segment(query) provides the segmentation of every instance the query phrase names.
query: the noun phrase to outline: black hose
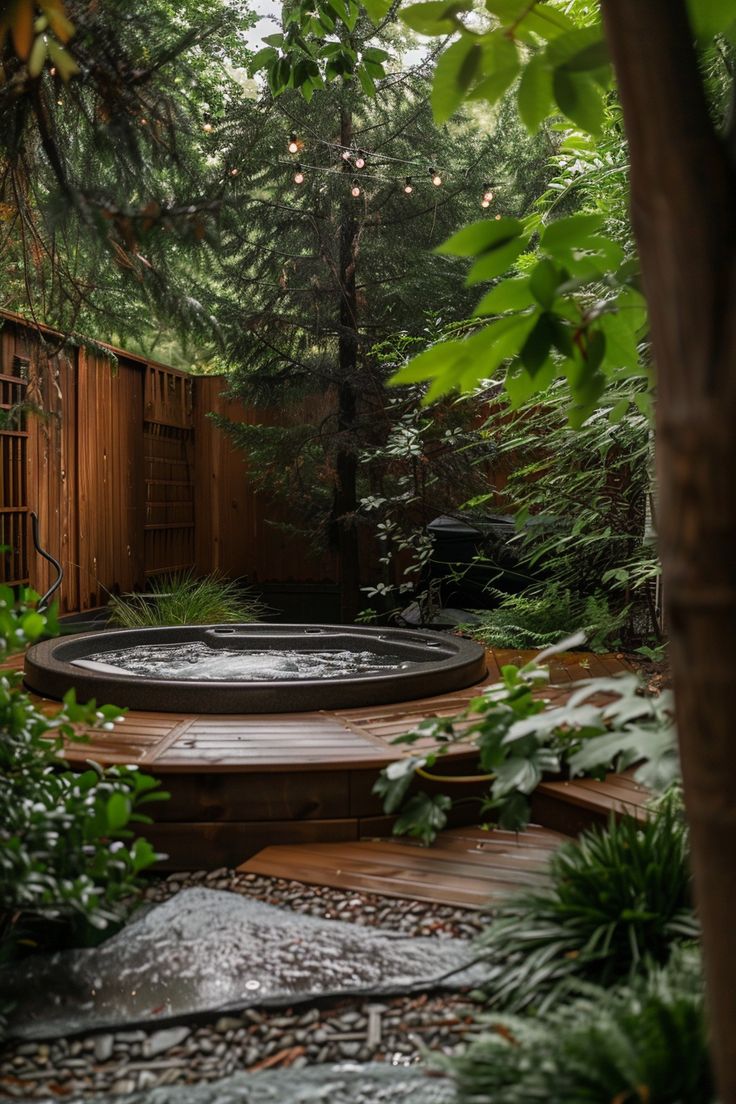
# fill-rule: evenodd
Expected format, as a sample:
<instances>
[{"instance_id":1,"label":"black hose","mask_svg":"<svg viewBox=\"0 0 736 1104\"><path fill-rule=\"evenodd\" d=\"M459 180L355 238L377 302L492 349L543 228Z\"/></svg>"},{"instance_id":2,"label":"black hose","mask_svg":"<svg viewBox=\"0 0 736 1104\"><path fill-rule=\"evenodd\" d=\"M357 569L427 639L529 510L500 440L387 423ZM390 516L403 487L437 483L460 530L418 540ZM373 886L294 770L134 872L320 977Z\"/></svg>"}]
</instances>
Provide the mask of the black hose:
<instances>
[{"instance_id":1,"label":"black hose","mask_svg":"<svg viewBox=\"0 0 736 1104\"><path fill-rule=\"evenodd\" d=\"M51 563L58 573L57 577L45 594L40 599L36 608L40 612L47 608L49 601L52 596L62 583L64 575L64 570L60 562L52 555L47 551L41 547L39 540L39 523L37 514L34 512L30 512L32 528L32 536L35 550L38 554Z\"/></svg>"}]
</instances>

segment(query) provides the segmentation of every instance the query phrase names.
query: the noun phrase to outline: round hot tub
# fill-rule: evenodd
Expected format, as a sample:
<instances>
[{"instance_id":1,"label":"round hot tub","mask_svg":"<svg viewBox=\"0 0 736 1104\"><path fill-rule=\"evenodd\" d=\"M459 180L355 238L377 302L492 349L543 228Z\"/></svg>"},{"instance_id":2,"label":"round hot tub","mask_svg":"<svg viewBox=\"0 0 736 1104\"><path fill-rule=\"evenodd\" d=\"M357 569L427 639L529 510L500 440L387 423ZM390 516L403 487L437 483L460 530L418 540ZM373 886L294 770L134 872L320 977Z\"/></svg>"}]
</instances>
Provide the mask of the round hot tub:
<instances>
[{"instance_id":1,"label":"round hot tub","mask_svg":"<svg viewBox=\"0 0 736 1104\"><path fill-rule=\"evenodd\" d=\"M25 659L25 685L50 698L60 698L73 686L80 700L94 699L137 710L208 713L280 713L348 708L391 703L441 694L473 685L487 673L483 646L462 638L433 632L371 627L244 624L238 625L186 626L89 632L69 638L45 641L30 648Z\"/></svg>"}]
</instances>

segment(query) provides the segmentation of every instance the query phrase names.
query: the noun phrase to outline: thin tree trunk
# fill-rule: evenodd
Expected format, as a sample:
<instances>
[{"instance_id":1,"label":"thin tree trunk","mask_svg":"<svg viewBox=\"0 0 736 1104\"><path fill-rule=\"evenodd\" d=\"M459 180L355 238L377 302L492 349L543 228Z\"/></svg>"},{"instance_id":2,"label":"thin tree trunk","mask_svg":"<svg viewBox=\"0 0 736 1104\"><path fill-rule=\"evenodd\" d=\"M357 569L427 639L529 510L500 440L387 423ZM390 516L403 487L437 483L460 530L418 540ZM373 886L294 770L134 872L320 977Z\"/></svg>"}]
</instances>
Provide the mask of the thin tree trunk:
<instances>
[{"instance_id":1,"label":"thin tree trunk","mask_svg":"<svg viewBox=\"0 0 736 1104\"><path fill-rule=\"evenodd\" d=\"M633 222L640 253L657 375L657 460L659 491L658 518L687 814L690 825L697 906L701 920L713 1051L721 1104L736 1104L736 947L733 934L736 900L736 181L727 138L722 140L713 129L692 40L685 0L602 0L607 35L616 70L630 150Z\"/></svg>"},{"instance_id":2,"label":"thin tree trunk","mask_svg":"<svg viewBox=\"0 0 736 1104\"><path fill-rule=\"evenodd\" d=\"M340 328L338 344L339 377L338 394L338 440L336 460L336 487L334 509L337 538L341 596L341 618L343 622L353 622L360 608L360 581L359 542L356 520L357 502L357 461L355 435L357 414L358 324L355 252L357 228L350 204L352 199L348 193L341 199L339 253L339 291L340 297L339 318ZM341 111L341 145L348 147L352 140L352 116L349 108L343 107Z\"/></svg>"}]
</instances>

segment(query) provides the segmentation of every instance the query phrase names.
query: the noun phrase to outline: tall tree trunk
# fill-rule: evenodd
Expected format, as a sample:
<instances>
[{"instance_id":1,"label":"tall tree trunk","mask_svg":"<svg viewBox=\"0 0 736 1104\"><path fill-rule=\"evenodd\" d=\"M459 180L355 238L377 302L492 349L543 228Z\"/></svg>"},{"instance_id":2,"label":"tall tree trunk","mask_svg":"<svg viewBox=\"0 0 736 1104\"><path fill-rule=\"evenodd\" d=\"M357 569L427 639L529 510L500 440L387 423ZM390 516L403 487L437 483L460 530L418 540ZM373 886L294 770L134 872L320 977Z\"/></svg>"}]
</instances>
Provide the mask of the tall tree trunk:
<instances>
[{"instance_id":1,"label":"tall tree trunk","mask_svg":"<svg viewBox=\"0 0 736 1104\"><path fill-rule=\"evenodd\" d=\"M602 0L607 35L616 70L630 150L632 217L640 253L657 375L657 463L660 495L659 526L687 814L690 825L696 897L702 927L712 1044L721 1104L736 1104L736 947L733 934L736 901L736 180L729 136L722 140L713 129L692 40L685 0Z\"/></svg>"},{"instance_id":2,"label":"tall tree trunk","mask_svg":"<svg viewBox=\"0 0 736 1104\"><path fill-rule=\"evenodd\" d=\"M341 598L341 618L343 622L353 622L360 608L360 572L358 531L356 522L357 500L357 460L355 436L357 415L358 321L356 289L356 245L357 227L351 205L354 201L348 192L341 199L339 241L339 291L340 297L338 355L339 374L338 397L338 441L336 459L336 486L334 508L337 537ZM341 146L350 147L352 140L352 117L349 107L343 106L341 110Z\"/></svg>"}]
</instances>

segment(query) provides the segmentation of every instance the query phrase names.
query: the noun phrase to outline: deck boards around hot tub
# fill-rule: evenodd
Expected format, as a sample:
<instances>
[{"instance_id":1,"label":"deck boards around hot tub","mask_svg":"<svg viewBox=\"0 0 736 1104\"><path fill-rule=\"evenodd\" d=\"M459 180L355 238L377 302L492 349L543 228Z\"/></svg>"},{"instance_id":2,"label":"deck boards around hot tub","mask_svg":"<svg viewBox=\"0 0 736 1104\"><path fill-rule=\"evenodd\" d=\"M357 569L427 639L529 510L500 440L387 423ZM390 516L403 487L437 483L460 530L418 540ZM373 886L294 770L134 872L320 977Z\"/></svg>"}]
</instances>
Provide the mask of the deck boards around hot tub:
<instances>
[{"instance_id":1,"label":"deck boards around hot tub","mask_svg":"<svg viewBox=\"0 0 736 1104\"><path fill-rule=\"evenodd\" d=\"M156 822L143 830L157 850L168 856L167 869L200 869L239 865L264 847L282 844L342 843L390 835L394 820L386 815L373 787L382 767L408 753L406 745L395 745L392 740L426 718L450 715L464 709L483 687L498 680L503 664L527 662L534 652L490 651L486 679L465 690L419 700L347 710L282 714L219 715L132 711L111 731L88 730L85 741L66 743L63 753L67 762L81 769L89 760L101 765L134 764L154 775L171 797L150 807ZM555 792L555 783L540 785L534 796L534 819L550 829L568 834L623 808L618 787L613 797L567 787ZM551 685L540 692L549 699L564 703L578 677L616 674L629 669L621 656L554 656L551 665ZM472 746L454 750L443 763L443 774L472 775L476 754ZM466 825L478 816L477 803L463 802L451 814L451 826ZM481 780L462 782L463 797L482 798L488 785ZM447 790L447 784L421 782L430 791ZM53 711L59 704L41 699L41 708Z\"/></svg>"},{"instance_id":2,"label":"deck boards around hot tub","mask_svg":"<svg viewBox=\"0 0 736 1104\"><path fill-rule=\"evenodd\" d=\"M80 762L90 758L104 764L127 762L167 772L223 770L238 771L337 769L371 767L402 757L406 750L393 744L393 739L426 718L449 715L462 710L481 688L499 679L502 665L529 661L534 652L493 650L488 655L488 674L483 681L463 691L407 702L345 710L290 714L199 715L141 711L129 712L124 721L111 732L88 731L85 736L89 742L69 744L64 754L70 762ZM571 653L552 657L549 684L544 695L561 701L578 678L621 673L629 668L621 656Z\"/></svg>"}]
</instances>

